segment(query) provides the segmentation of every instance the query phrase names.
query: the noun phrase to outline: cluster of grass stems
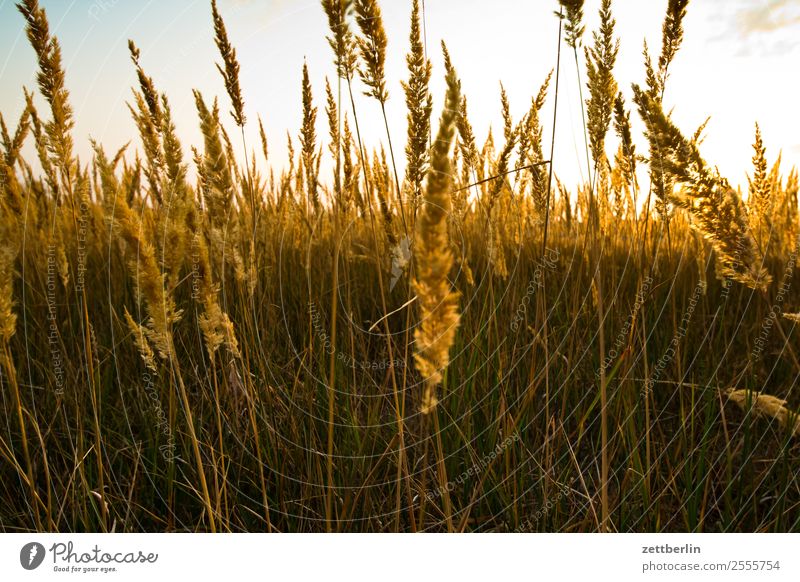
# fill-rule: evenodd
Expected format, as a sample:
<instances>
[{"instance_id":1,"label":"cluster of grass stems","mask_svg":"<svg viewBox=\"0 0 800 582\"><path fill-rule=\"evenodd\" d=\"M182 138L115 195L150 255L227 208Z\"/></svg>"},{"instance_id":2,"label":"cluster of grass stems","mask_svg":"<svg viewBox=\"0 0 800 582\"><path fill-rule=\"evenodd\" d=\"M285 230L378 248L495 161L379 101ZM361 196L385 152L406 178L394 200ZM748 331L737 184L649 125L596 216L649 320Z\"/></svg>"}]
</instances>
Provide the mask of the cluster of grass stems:
<instances>
[{"instance_id":1,"label":"cluster of grass stems","mask_svg":"<svg viewBox=\"0 0 800 582\"><path fill-rule=\"evenodd\" d=\"M290 164L275 174L260 118L260 147L250 148L237 56L215 0L210 9L233 125L215 100L194 92L204 145L186 153L180 143L167 96L159 92L133 41L128 46L138 80L129 107L139 133L138 146L108 151L96 142L88 164L74 155L73 119L59 45L37 0L22 0L18 6L39 65L38 96L25 92L27 105L15 129L0 123L0 407L0 530L23 531L800 531L796 396L799 365L793 338L800 298L793 273L800 242L797 170L784 177L779 158L770 167L758 128L748 192L737 191L701 156L703 126L687 138L663 109L669 71L681 44L688 0L668 0L659 61L645 48L644 84L632 86L633 103L627 104L613 73L619 47L610 0L601 1L599 29L584 44L583 1L560 0L556 65L521 120L512 119L508 97L502 90L503 138L477 144L453 57L443 44L445 71L433 70L424 38L424 5L412 0L407 79L402 84L408 118L405 173L399 176L386 110L400 106L389 92L384 67L388 46L376 0L323 0L335 65L325 93L326 139L319 136L317 99L304 64L301 133L289 142ZM570 193L553 174L554 137L543 134L543 118L556 110L563 44L572 51L583 96L587 181ZM388 151L361 142L363 99L379 101ZM433 124L432 74L445 74L447 90L440 120ZM636 151L631 133L639 129L651 145L647 156ZM37 170L20 154L28 139L36 146ZM333 176L320 176L322 156L331 156Z\"/></svg>"}]
</instances>

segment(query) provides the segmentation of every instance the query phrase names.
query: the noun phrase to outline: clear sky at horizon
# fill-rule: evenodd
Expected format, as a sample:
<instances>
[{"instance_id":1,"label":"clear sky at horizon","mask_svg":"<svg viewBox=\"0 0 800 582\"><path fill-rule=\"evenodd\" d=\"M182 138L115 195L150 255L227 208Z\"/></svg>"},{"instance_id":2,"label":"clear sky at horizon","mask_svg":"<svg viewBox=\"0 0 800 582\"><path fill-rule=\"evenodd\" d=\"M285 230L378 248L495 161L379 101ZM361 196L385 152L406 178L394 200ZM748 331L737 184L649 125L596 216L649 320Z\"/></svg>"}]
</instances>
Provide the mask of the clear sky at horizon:
<instances>
[{"instance_id":1,"label":"clear sky at horizon","mask_svg":"<svg viewBox=\"0 0 800 582\"><path fill-rule=\"evenodd\" d=\"M800 161L800 117L797 106L800 60L800 2L796 0L691 0L688 10L685 42L671 71L665 102L683 133L690 134L710 115L703 152L735 184L746 185L745 173L750 171L754 123L760 122L771 162L782 149L785 168ZM59 36L76 120L75 137L78 154L88 161L90 137L102 142L109 152L137 138L127 105L136 79L127 51L129 37L141 48L143 67L170 100L185 152L201 142L191 89L199 89L207 99L218 96L223 112L231 108L215 65L217 58L208 0L141 1L119 0L39 0L48 13L52 32ZM499 0L489 3L476 0L426 0L427 45L434 68L434 128L444 92L440 39L446 40L469 101L470 118L482 143L490 126L501 129L499 82L505 84L516 119L522 115L556 60L557 33L556 0ZM301 121L300 82L304 59L308 62L318 109L318 136L328 138L324 107L325 76L335 82L326 20L318 0L219 0L219 6L241 63L250 148L258 146L257 114L263 118L276 171L286 163L286 131L296 140ZM660 49L661 27L667 0L613 0L621 46L616 77L630 104L631 84L643 82L642 43L646 38L655 59ZM35 87L36 61L24 33L24 22L11 0L0 0L0 109L11 126L23 108L22 86ZM406 127L405 106L400 81L406 77L405 54L408 48L410 0L385 0L381 3L389 41L387 68L390 97L387 108L398 164L402 167ZM565 183L573 185L585 177L581 115L572 49L563 53L555 170ZM359 118L366 144L374 147L385 140L382 116L375 100L358 97ZM597 24L600 0L586 1L586 43ZM642 154L646 152L638 116L633 113L634 127ZM547 136L551 130L552 90L544 112ZM234 122L226 115L227 128L232 131Z\"/></svg>"}]
</instances>

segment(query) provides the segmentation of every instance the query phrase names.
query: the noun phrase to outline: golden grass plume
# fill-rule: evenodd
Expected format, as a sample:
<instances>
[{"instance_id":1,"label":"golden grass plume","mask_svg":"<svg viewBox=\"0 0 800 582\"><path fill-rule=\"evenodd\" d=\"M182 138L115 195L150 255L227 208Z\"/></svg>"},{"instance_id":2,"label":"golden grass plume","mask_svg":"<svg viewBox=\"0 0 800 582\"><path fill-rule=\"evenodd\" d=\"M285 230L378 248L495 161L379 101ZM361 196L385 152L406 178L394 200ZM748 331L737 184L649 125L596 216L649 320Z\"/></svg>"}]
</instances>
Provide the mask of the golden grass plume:
<instances>
[{"instance_id":1,"label":"golden grass plume","mask_svg":"<svg viewBox=\"0 0 800 582\"><path fill-rule=\"evenodd\" d=\"M454 262L450 246L447 219L451 207L452 171L450 159L450 149L455 133L455 126L460 100L460 84L452 68L447 75L447 90L445 107L441 117L438 133L432 148L430 168L428 172L423 204L417 223L414 253L416 265L416 273L413 286L417 295L421 319L415 331L415 362L424 382L424 391L421 409L422 413L430 413L438 403L435 392L449 363L449 351L454 341L459 319L458 306L459 294L452 290L449 274Z\"/></svg>"}]
</instances>

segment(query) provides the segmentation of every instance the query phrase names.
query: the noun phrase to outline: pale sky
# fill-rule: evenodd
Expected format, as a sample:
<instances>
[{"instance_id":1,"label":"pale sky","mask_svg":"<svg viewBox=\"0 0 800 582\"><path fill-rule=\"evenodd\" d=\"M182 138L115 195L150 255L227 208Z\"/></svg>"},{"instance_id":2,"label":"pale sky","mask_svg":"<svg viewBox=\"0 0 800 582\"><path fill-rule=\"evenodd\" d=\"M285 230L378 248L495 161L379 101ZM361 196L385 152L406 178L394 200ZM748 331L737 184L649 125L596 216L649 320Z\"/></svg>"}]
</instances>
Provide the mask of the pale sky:
<instances>
[{"instance_id":1,"label":"pale sky","mask_svg":"<svg viewBox=\"0 0 800 582\"><path fill-rule=\"evenodd\" d=\"M750 171L754 123L760 123L771 162L782 149L786 169L800 160L800 116L798 112L800 48L800 0L690 0L684 44L672 68L664 103L688 136L711 114L703 153L732 183L746 186L745 173ZM134 1L128 0L40 0L50 18L51 30L60 39L76 121L75 137L79 155L88 162L90 137L100 141L110 151L137 137L127 106L135 79L126 44L131 37L142 51L142 65L160 90L168 93L185 152L201 142L191 89L200 89L208 100L218 95L223 112L231 109L214 62L219 59L214 43L209 0ZM553 13L558 7L556 0L429 0L425 1L428 51L434 67L434 128L438 118L444 90L440 39L446 40L469 102L471 120L481 143L492 125L498 138L501 130L499 83L505 84L516 120L525 112L549 70L555 66L558 23ZM326 20L318 0L219 0L220 8L241 63L241 82L245 99L250 147L258 147L257 113L265 123L276 173L286 160L286 130L297 136L301 121L300 83L303 60L308 59L318 112L318 135L327 138L327 121L324 114L324 77L335 81ZM656 61L660 49L662 20L668 0L613 0L621 48L615 75L630 105L631 83L643 83L642 44L646 38ZM12 126L23 107L22 86L35 87L36 60L25 36L23 20L11 0L0 0L0 110ZM390 98L386 108L401 173L406 129L404 97L399 81L407 77L404 58L408 48L410 0L385 0L381 3L389 42L387 73ZM555 172L570 186L582 179L586 167L574 60L570 49L563 52L555 161ZM374 100L357 96L360 122L367 146L378 146L385 136L379 108ZM600 0L586 0L586 43L597 24ZM633 122L641 153L646 153L639 117L634 111ZM546 136L551 132L552 91L544 110ZM231 133L234 123L226 113L225 120Z\"/></svg>"}]
</instances>

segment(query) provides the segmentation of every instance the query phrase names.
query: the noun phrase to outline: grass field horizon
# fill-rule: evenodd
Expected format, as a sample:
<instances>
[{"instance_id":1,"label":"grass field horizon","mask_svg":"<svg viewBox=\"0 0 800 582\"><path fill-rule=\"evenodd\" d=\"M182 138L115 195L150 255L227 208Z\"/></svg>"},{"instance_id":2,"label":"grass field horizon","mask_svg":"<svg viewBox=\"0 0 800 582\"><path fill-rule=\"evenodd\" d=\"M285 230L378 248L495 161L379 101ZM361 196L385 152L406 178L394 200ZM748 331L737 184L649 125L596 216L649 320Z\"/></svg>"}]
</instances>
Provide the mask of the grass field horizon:
<instances>
[{"instance_id":1,"label":"grass field horizon","mask_svg":"<svg viewBox=\"0 0 800 582\"><path fill-rule=\"evenodd\" d=\"M797 167L754 126L747 180L739 186L722 176L704 142L708 127L678 127L668 98L673 64L681 50L689 0L665 0L661 43L645 47L639 79L615 77L620 46L613 1L553 0L553 52L537 57L553 65L516 119L504 89L497 99L503 122L479 142L458 72L469 67L454 50L426 43L424 2L409 0L403 92L388 89L386 32L378 0L321 0L330 45L328 82L317 87L302 64L302 125L271 136L246 107L236 43L215 0L208 8L225 95L192 94L203 145L183 145L172 106L134 39L127 45L137 81L128 104L137 132L127 145L91 142L92 159L77 156L75 119L60 45L38 0L21 0L16 7L38 65L36 94L20 87L26 105L19 120L0 116L0 375L3 426L0 430L0 532L800 532L800 423L797 260L800 244ZM559 84L577 78L582 129L577 153L586 181L567 184L554 171L554 156L576 155L557 143ZM380 107L381 142L363 141L366 105ZM407 133L392 131L386 105L407 109ZM272 140L287 142L287 164L276 165L271 155ZM586 30L587 10L599 10L599 27ZM759 103L742 103L742 115L757 119ZM431 96L433 77L444 79L442 95ZM444 66L430 64L435 50Z\"/></svg>"}]
</instances>

